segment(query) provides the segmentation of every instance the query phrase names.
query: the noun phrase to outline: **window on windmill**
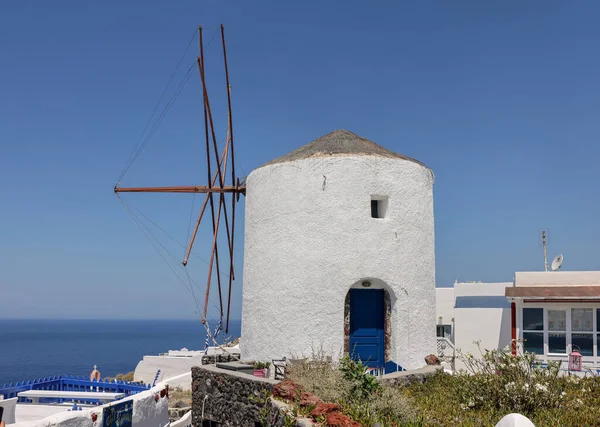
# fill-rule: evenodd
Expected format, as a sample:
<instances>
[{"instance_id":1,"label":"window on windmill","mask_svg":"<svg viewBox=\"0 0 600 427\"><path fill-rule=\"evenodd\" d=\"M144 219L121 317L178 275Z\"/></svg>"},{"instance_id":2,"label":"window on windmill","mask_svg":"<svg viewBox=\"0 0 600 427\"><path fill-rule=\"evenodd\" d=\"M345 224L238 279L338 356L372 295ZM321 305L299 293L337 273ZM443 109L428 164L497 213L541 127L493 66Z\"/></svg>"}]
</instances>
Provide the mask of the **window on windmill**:
<instances>
[{"instance_id":1,"label":"window on windmill","mask_svg":"<svg viewBox=\"0 0 600 427\"><path fill-rule=\"evenodd\" d=\"M388 196L371 196L371 218L385 218L387 213L388 200Z\"/></svg>"}]
</instances>

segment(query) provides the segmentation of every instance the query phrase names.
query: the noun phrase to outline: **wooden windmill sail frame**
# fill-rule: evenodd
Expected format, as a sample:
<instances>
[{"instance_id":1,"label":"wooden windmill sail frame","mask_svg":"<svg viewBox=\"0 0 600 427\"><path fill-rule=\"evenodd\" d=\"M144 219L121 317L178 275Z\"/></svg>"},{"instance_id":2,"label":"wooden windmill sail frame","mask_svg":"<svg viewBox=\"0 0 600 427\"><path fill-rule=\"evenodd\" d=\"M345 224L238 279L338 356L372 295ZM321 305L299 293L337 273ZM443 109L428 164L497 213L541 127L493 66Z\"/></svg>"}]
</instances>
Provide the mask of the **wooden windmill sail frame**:
<instances>
[{"instance_id":1,"label":"wooden windmill sail frame","mask_svg":"<svg viewBox=\"0 0 600 427\"><path fill-rule=\"evenodd\" d=\"M202 322L206 324L206 319L212 280L213 266L216 270L217 284L219 296L220 319L223 320L223 295L221 283L218 241L221 216L224 218L228 249L229 267L229 281L227 289L227 303L225 332L228 333L230 313L232 284L235 279L233 257L234 252L235 218L236 203L241 195L245 195L245 184L236 176L234 150L234 135L232 123L231 96L224 28L220 25L228 108L228 119L227 136L223 150L219 152L208 91L206 84L203 35L202 26L198 28L199 38L199 55L197 59L197 63L203 90L203 108L207 170L207 185L170 186L166 187L121 187L117 184L114 188L115 193L137 192L142 193L205 193L205 199L190 238L182 264L186 267L202 219L208 205L210 205L213 235L203 311ZM226 185L226 175L228 161L230 165L231 184ZM225 195L231 193L231 213L228 212ZM212 156L216 164L216 170L213 175L211 170Z\"/></svg>"}]
</instances>

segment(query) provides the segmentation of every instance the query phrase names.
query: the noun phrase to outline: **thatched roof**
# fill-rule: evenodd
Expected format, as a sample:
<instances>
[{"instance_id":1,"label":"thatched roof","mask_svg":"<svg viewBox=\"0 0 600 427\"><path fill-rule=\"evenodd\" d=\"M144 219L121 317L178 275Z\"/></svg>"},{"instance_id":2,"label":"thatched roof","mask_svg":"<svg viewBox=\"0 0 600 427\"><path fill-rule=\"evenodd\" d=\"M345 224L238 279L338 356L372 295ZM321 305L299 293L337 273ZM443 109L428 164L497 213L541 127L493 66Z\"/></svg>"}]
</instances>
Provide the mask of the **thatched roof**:
<instances>
[{"instance_id":1,"label":"thatched roof","mask_svg":"<svg viewBox=\"0 0 600 427\"><path fill-rule=\"evenodd\" d=\"M342 156L375 156L391 158L397 158L414 162L426 167L422 162L400 154L395 153L371 141L361 137L347 130L335 130L285 155L270 161L263 166L317 157Z\"/></svg>"}]
</instances>

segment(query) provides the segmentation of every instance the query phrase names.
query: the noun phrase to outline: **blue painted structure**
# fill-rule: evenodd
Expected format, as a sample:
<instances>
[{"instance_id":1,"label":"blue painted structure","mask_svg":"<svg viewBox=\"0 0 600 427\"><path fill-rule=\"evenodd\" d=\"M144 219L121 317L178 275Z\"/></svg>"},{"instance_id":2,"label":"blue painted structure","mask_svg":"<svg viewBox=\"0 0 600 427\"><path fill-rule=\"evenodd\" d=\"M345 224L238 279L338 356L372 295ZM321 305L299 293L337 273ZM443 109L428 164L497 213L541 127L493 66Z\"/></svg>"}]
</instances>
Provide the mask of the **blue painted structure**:
<instances>
[{"instance_id":1,"label":"blue painted structure","mask_svg":"<svg viewBox=\"0 0 600 427\"><path fill-rule=\"evenodd\" d=\"M500 296L460 296L456 297L455 302L455 308L495 308L510 309L511 307L510 303L506 297L504 295Z\"/></svg>"},{"instance_id":2,"label":"blue painted structure","mask_svg":"<svg viewBox=\"0 0 600 427\"><path fill-rule=\"evenodd\" d=\"M371 368L383 368L385 364L384 353L384 320L385 316L384 307L384 291L381 289L350 289L350 352L353 359L360 360L367 366Z\"/></svg>"},{"instance_id":3,"label":"blue painted structure","mask_svg":"<svg viewBox=\"0 0 600 427\"><path fill-rule=\"evenodd\" d=\"M6 384L0 388L0 393L6 399L16 397L19 392L30 390L82 391L80 392L90 391L123 393L130 395L135 394L149 389L153 386L146 384L135 383L119 380L110 380L91 381L83 377L61 375L41 378L32 380ZM39 403L61 403L69 399L45 398L41 398ZM99 400L92 399L88 400L82 400L78 399L76 402L86 404L101 404ZM30 399L19 398L18 402L30 402Z\"/></svg>"}]
</instances>

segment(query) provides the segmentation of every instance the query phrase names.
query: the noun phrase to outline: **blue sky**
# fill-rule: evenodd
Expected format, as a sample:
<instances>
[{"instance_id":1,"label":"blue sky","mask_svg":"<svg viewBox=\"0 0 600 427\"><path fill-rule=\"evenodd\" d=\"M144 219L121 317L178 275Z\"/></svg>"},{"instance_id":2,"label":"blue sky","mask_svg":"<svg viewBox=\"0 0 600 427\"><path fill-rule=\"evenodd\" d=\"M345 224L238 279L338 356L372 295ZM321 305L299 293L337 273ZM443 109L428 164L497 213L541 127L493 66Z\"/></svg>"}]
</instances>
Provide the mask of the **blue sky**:
<instances>
[{"instance_id":1,"label":"blue sky","mask_svg":"<svg viewBox=\"0 0 600 427\"><path fill-rule=\"evenodd\" d=\"M99 2L63 1L7 1L0 16L0 171L2 194L0 205L0 317L194 317L195 304L189 293L142 235L111 190L198 23L206 27L207 63L211 98L222 140L225 129L224 85L216 27L223 22L226 28L233 98L238 170L243 174L334 129L345 128L429 165L435 173L436 271L438 286L448 286L455 280L510 281L515 271L543 268L539 230L549 228L549 256L563 252L567 270L600 269L599 251L600 179L597 171L600 100L600 61L598 57L600 5L596 2L466 2L262 1L107 1ZM194 72L145 151L121 181L121 185L203 184L206 180L201 149L201 109L198 74ZM192 195L129 195L126 199L181 242L187 239ZM179 82L195 58L197 46L194 41L174 81ZM199 260L189 267L201 288L205 281L206 265ZM204 226L197 249L199 257L208 258L209 232ZM238 278L234 292L233 317L239 317L242 283ZM239 244L236 253L239 279L243 254ZM243 224L240 217L238 243L242 240ZM172 252L180 258L183 250L175 245ZM194 198L195 216L201 198Z\"/></svg>"}]
</instances>

